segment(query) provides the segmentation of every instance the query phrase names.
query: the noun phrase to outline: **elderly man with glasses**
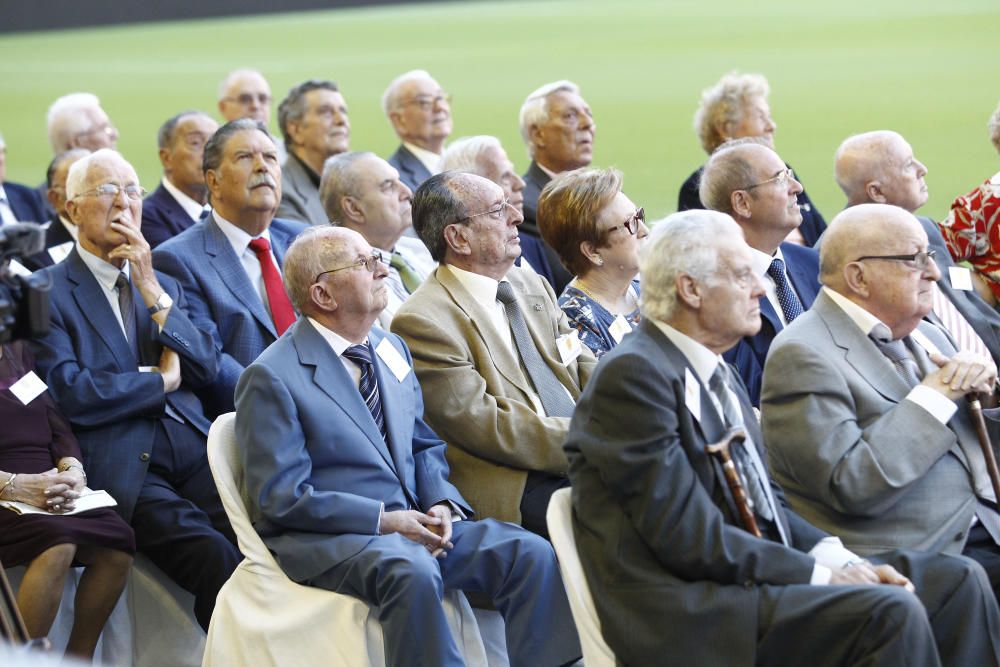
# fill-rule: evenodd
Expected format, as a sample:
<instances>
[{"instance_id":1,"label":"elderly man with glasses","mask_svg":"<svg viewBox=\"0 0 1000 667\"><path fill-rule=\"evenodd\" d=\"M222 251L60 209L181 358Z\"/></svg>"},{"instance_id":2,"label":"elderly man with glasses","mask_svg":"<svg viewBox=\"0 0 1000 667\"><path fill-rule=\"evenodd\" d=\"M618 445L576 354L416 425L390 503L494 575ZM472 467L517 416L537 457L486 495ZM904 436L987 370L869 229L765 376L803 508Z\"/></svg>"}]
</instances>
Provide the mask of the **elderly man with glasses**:
<instances>
[{"instance_id":1,"label":"elderly man with glasses","mask_svg":"<svg viewBox=\"0 0 1000 667\"><path fill-rule=\"evenodd\" d=\"M447 442L453 481L481 515L515 523L546 536L545 514L551 493L567 484L567 459L561 448L576 400L595 365L595 359L561 313L550 285L532 271L513 266L521 252L518 231L523 216L510 204L501 187L477 175L448 171L425 181L413 199L413 226L440 266L398 310L391 329L405 339L413 354L415 369L426 395L425 416L430 426Z\"/></svg>"},{"instance_id":2,"label":"elderly man with glasses","mask_svg":"<svg viewBox=\"0 0 1000 667\"><path fill-rule=\"evenodd\" d=\"M218 90L218 109L224 123L245 118L249 118L268 126L270 118L270 112L273 99L268 82L258 70L246 68L240 68L229 73L220 84ZM284 163L286 156L284 145L278 141L276 146L280 163Z\"/></svg>"},{"instance_id":3,"label":"elderly man with glasses","mask_svg":"<svg viewBox=\"0 0 1000 667\"><path fill-rule=\"evenodd\" d=\"M955 341L940 327L924 319L932 308L934 287L941 274L919 221L903 208L881 204L864 204L846 209L836 217L825 234L821 250L821 291L809 312L798 318L774 341L766 363L761 403L763 428L774 476L783 486L793 508L818 527L839 535L847 546L863 556L900 547L971 556L985 567L995 593L1000 589L1000 514L966 396L980 391L992 399L998 370L990 358L967 351L956 352Z\"/></svg>"},{"instance_id":4,"label":"elderly man with glasses","mask_svg":"<svg viewBox=\"0 0 1000 667\"><path fill-rule=\"evenodd\" d=\"M441 160L445 143L453 128L450 103L451 98L425 70L413 70L399 76L390 83L382 97L382 109L402 143L387 162L399 171L401 180L411 191L415 191L424 180L441 171Z\"/></svg>"}]
</instances>

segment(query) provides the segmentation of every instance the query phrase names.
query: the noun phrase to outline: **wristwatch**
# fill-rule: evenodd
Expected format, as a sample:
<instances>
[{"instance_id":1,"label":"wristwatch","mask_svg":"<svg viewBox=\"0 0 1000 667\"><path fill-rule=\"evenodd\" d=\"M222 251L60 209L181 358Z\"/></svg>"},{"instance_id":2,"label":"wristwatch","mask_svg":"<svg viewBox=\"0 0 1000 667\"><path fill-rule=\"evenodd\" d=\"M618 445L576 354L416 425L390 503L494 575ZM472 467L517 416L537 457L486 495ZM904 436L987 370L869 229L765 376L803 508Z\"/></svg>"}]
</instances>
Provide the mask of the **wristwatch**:
<instances>
[{"instance_id":1,"label":"wristwatch","mask_svg":"<svg viewBox=\"0 0 1000 667\"><path fill-rule=\"evenodd\" d=\"M173 301L169 294L163 291L156 301L148 310L150 315L154 315L158 312L171 308L173 304Z\"/></svg>"}]
</instances>

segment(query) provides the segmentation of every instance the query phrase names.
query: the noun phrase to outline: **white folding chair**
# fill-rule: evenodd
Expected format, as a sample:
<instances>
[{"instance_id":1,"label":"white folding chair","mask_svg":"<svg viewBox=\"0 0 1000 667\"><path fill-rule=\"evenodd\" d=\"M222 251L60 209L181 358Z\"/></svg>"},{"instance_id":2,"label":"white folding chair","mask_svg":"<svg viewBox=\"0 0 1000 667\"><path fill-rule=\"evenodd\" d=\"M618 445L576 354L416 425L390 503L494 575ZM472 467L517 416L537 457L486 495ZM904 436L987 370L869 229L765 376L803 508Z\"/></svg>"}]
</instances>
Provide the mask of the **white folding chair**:
<instances>
[{"instance_id":1,"label":"white folding chair","mask_svg":"<svg viewBox=\"0 0 1000 667\"><path fill-rule=\"evenodd\" d=\"M571 489L566 488L553 492L546 514L546 519L551 541L555 550L576 627L580 638L583 654L583 661L586 667L615 667L616 661L614 654L603 639L600 623L578 554L573 534Z\"/></svg>"}]
</instances>

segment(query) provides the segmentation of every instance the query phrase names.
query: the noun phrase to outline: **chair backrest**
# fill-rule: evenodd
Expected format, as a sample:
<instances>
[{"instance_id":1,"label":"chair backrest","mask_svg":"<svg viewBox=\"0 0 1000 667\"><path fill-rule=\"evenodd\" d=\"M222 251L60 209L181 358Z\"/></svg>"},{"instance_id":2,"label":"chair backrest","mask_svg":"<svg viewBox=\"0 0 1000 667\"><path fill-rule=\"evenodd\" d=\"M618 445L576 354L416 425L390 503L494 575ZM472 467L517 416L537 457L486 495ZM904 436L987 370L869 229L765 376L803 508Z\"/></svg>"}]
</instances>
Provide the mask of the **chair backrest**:
<instances>
[{"instance_id":1,"label":"chair backrest","mask_svg":"<svg viewBox=\"0 0 1000 667\"><path fill-rule=\"evenodd\" d=\"M235 411L218 416L212 425L207 439L207 458L222 502L238 540L240 550L249 561L276 567L276 562L254 528L247 513L243 490L243 470L235 434Z\"/></svg>"},{"instance_id":2,"label":"chair backrest","mask_svg":"<svg viewBox=\"0 0 1000 667\"><path fill-rule=\"evenodd\" d=\"M546 514L546 518L551 540L559 561L559 565L582 647L584 663L589 667L615 667L616 661L614 654L607 645L601 633L601 626L578 554L573 534L571 488L557 490L552 496Z\"/></svg>"}]
</instances>

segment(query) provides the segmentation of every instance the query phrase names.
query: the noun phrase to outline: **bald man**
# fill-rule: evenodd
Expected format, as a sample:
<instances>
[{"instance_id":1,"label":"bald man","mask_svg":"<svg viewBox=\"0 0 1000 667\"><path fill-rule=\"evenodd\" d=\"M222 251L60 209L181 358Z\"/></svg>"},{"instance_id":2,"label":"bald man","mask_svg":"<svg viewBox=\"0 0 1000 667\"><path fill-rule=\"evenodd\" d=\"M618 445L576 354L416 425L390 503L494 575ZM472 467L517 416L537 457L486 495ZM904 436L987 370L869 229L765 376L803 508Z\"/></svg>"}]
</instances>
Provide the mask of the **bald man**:
<instances>
[{"instance_id":1,"label":"bald man","mask_svg":"<svg viewBox=\"0 0 1000 667\"><path fill-rule=\"evenodd\" d=\"M773 474L785 489L792 506L812 524L840 536L847 547L863 555L904 547L970 556L983 564L996 594L1000 577L1000 517L964 395L974 391L992 393L998 371L990 358L956 350L939 328L923 320L931 309L934 283L941 275L928 250L927 236L911 212L884 204L864 204L844 210L831 223L821 248L821 291L811 309L786 328L773 342L765 367L762 401L762 424Z\"/></svg>"}]
</instances>

